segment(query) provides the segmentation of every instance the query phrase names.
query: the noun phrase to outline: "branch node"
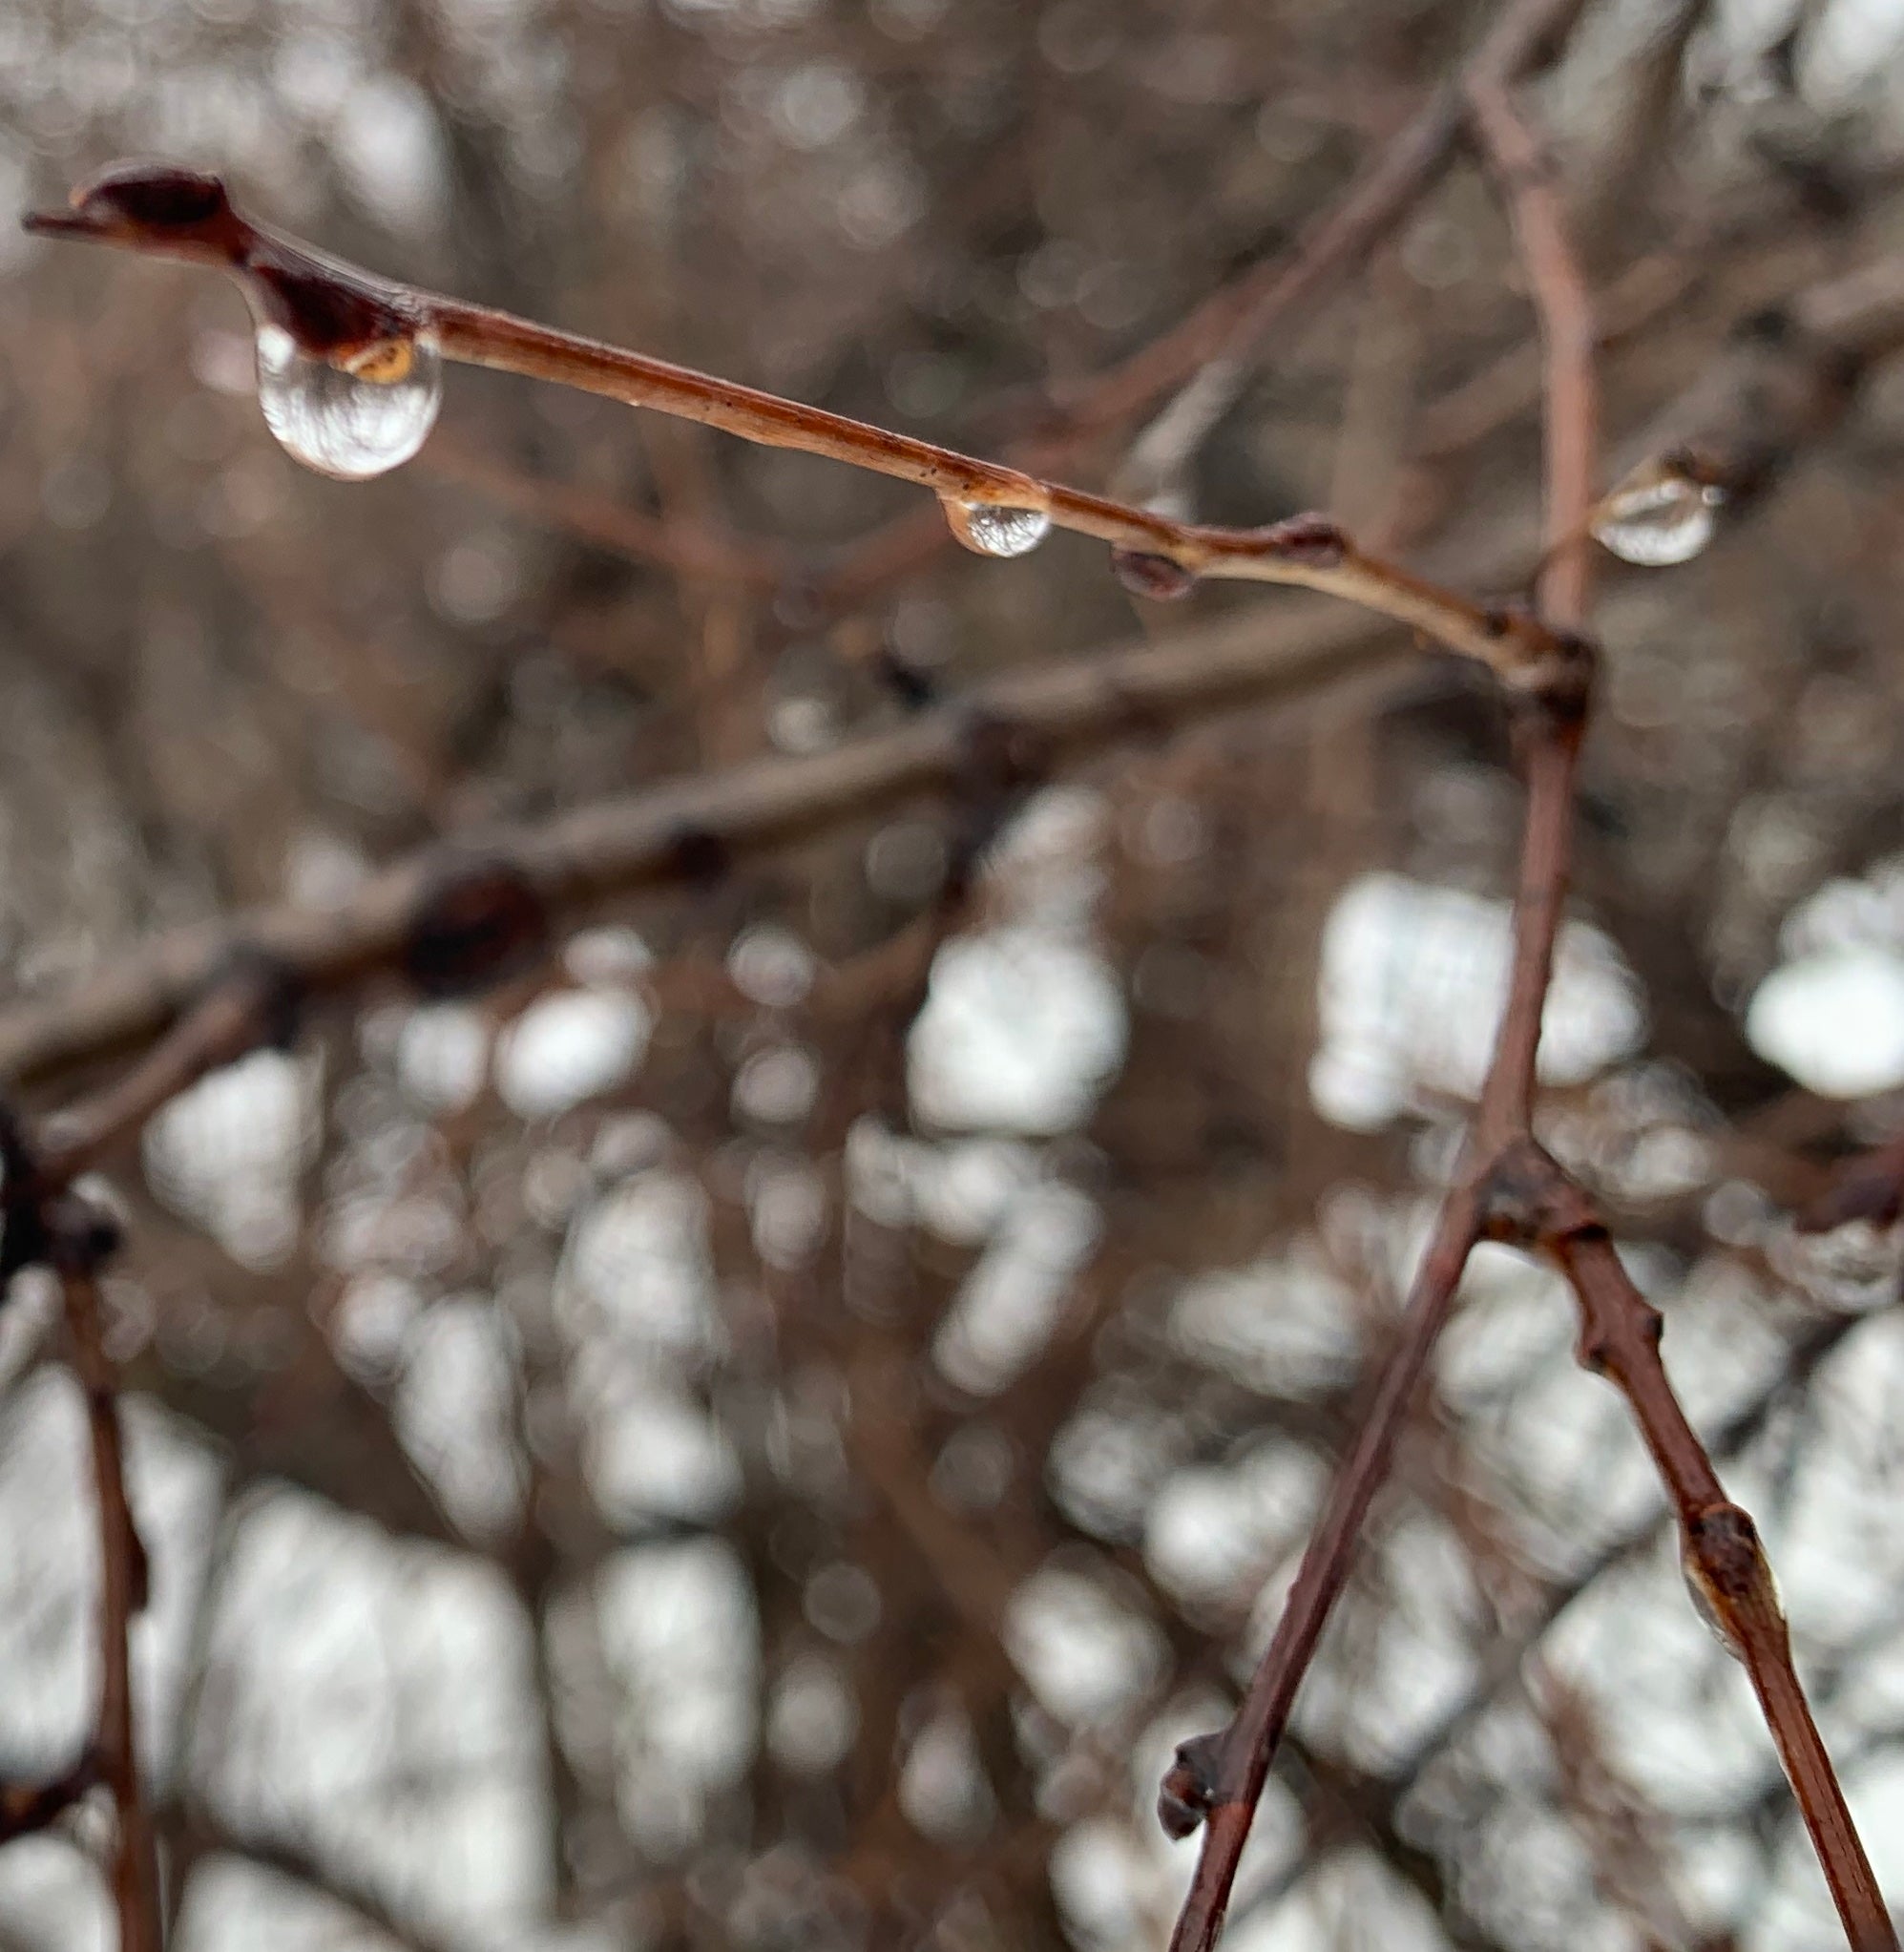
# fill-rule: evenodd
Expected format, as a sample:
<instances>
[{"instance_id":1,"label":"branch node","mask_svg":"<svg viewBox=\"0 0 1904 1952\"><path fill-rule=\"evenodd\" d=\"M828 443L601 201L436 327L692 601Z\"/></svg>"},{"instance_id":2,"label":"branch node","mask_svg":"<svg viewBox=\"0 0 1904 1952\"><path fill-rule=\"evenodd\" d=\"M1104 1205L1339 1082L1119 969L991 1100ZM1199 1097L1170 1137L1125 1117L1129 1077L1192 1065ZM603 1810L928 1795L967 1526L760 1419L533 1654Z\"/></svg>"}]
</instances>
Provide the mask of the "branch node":
<instances>
[{"instance_id":1,"label":"branch node","mask_svg":"<svg viewBox=\"0 0 1904 1952\"><path fill-rule=\"evenodd\" d=\"M735 857L732 847L720 833L699 823L684 822L674 830L667 847L667 866L671 875L691 887L704 889L717 885L732 871Z\"/></svg>"},{"instance_id":2,"label":"branch node","mask_svg":"<svg viewBox=\"0 0 1904 1952\"><path fill-rule=\"evenodd\" d=\"M1159 1823L1168 1837L1180 1841L1195 1833L1218 1803L1226 1799L1221 1782L1229 1730L1191 1737L1178 1746L1172 1765L1161 1780L1157 1806Z\"/></svg>"},{"instance_id":3,"label":"branch node","mask_svg":"<svg viewBox=\"0 0 1904 1952\"><path fill-rule=\"evenodd\" d=\"M1333 568L1342 564L1350 550L1350 540L1341 526L1328 516L1316 512L1305 512L1275 523L1256 532L1256 539L1279 556L1317 568Z\"/></svg>"},{"instance_id":4,"label":"branch node","mask_svg":"<svg viewBox=\"0 0 1904 1952\"><path fill-rule=\"evenodd\" d=\"M541 954L551 932L546 901L519 868L501 858L465 856L445 861L427 881L417 899L402 958L407 975L419 990L431 997L455 996L483 988L533 961Z\"/></svg>"},{"instance_id":5,"label":"branch node","mask_svg":"<svg viewBox=\"0 0 1904 1952\"><path fill-rule=\"evenodd\" d=\"M1588 1233L1604 1233L1604 1227L1586 1197L1549 1153L1534 1140L1524 1136L1509 1140L1483 1168L1475 1186L1481 1237L1532 1250Z\"/></svg>"},{"instance_id":6,"label":"branch node","mask_svg":"<svg viewBox=\"0 0 1904 1952\"><path fill-rule=\"evenodd\" d=\"M47 1261L61 1274L91 1278L117 1252L123 1242L123 1229L117 1217L97 1202L68 1191L43 1208Z\"/></svg>"}]
</instances>

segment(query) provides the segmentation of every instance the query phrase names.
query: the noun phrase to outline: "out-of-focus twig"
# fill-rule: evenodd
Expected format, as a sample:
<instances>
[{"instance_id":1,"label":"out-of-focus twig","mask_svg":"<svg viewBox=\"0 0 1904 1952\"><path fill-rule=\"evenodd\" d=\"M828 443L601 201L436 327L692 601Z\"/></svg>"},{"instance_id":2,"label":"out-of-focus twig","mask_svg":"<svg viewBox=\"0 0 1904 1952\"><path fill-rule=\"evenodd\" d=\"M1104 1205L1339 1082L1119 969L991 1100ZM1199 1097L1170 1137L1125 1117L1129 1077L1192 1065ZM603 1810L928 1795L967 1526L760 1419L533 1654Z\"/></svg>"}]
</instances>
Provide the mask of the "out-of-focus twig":
<instances>
[{"instance_id":1,"label":"out-of-focus twig","mask_svg":"<svg viewBox=\"0 0 1904 1952\"><path fill-rule=\"evenodd\" d=\"M99 1530L100 1568L99 1630L100 1688L92 1750L93 1767L112 1796L116 1819L111 1881L118 1924L120 1952L162 1952L162 1933L156 1839L140 1783L135 1733L130 1641L133 1619L147 1604L148 1564L128 1502L115 1376L105 1350L96 1276L97 1262L111 1243L98 1219L76 1201L60 1201L49 1220L54 1264L60 1276L74 1366L84 1394L92 1449Z\"/></svg>"}]
</instances>

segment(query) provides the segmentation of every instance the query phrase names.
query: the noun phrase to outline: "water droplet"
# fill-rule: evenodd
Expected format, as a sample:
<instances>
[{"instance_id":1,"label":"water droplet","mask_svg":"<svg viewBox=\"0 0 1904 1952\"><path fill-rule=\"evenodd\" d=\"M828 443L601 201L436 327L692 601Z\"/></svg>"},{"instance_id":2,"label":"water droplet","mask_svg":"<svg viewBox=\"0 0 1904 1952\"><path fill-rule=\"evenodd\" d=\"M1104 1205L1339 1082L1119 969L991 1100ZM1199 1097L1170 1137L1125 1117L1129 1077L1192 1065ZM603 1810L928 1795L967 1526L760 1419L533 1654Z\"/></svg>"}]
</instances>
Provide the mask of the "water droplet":
<instances>
[{"instance_id":1,"label":"water droplet","mask_svg":"<svg viewBox=\"0 0 1904 1952\"><path fill-rule=\"evenodd\" d=\"M1196 583L1196 574L1169 556L1119 548L1111 552L1111 567L1119 581L1130 593L1159 601L1175 600L1189 595Z\"/></svg>"},{"instance_id":2,"label":"water droplet","mask_svg":"<svg viewBox=\"0 0 1904 1952\"><path fill-rule=\"evenodd\" d=\"M432 427L441 400L441 356L428 337L384 339L333 360L306 353L284 328L266 322L257 329L257 363L260 399L269 430L293 457L320 473L345 480L369 479L400 465L417 452Z\"/></svg>"},{"instance_id":3,"label":"water droplet","mask_svg":"<svg viewBox=\"0 0 1904 1952\"><path fill-rule=\"evenodd\" d=\"M1045 510L999 503L963 501L947 497L942 503L953 535L966 547L984 556L1009 558L1026 555L1045 539L1052 527L1050 515Z\"/></svg>"},{"instance_id":4,"label":"water droplet","mask_svg":"<svg viewBox=\"0 0 1904 1952\"><path fill-rule=\"evenodd\" d=\"M1671 566L1690 560L1706 547L1715 532L1717 509L1725 502L1725 490L1711 483L1701 483L1670 464L1650 463L1620 485L1599 505L1592 521L1593 534L1604 547L1627 562L1642 566Z\"/></svg>"}]
</instances>

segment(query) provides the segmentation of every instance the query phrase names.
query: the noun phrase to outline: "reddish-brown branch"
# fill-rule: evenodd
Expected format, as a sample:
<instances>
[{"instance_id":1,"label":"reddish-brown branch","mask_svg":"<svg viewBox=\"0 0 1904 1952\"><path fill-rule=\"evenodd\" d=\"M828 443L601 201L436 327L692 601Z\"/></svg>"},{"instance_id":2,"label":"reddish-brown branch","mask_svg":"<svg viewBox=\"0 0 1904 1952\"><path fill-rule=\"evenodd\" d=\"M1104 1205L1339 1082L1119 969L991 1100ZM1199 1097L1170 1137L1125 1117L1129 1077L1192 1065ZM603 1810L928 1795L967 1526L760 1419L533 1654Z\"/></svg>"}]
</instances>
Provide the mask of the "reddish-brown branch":
<instances>
[{"instance_id":1,"label":"reddish-brown branch","mask_svg":"<svg viewBox=\"0 0 1904 1952\"><path fill-rule=\"evenodd\" d=\"M34 1783L0 1783L0 1843L48 1828L86 1795L98 1780L97 1759L90 1746L74 1764L56 1777Z\"/></svg>"},{"instance_id":2,"label":"reddish-brown branch","mask_svg":"<svg viewBox=\"0 0 1904 1952\"><path fill-rule=\"evenodd\" d=\"M1154 479L1179 467L1236 397L1249 360L1265 339L1356 267L1431 187L1455 151L1465 117L1464 84L1511 81L1567 32L1581 0L1519 0L1508 8L1473 53L1463 76L1447 85L1401 130L1341 200L1306 233L1291 260L1259 266L1117 369L1093 384L1086 398L1071 409L1072 424L1096 427L1119 423L1166 388L1190 382L1140 435L1135 451L1141 474Z\"/></svg>"},{"instance_id":3,"label":"reddish-brown branch","mask_svg":"<svg viewBox=\"0 0 1904 1952\"><path fill-rule=\"evenodd\" d=\"M1602 1226L1554 1168L1551 1207L1539 1230L1576 1292L1581 1314L1580 1360L1614 1383L1626 1397L1677 1514L1687 1582L1703 1612L1746 1667L1854 1952L1894 1952L1899 1942L1794 1668L1789 1631L1772 1575L1750 1516L1726 1498L1716 1472L1674 1393L1660 1355L1661 1316L1633 1287Z\"/></svg>"},{"instance_id":4,"label":"reddish-brown branch","mask_svg":"<svg viewBox=\"0 0 1904 1952\"><path fill-rule=\"evenodd\" d=\"M1268 1649L1228 1728L1182 1747L1159 1808L1167 1826L1181 1834L1202 1819L1206 1825L1202 1855L1172 1940L1172 1952L1209 1952L1217 1938L1254 1812L1292 1704L1346 1578L1368 1509L1387 1474L1400 1432L1476 1240L1518 1196L1521 1154L1533 1152L1530 1124L1539 1035L1570 863L1575 766L1588 697L1592 654L1577 634L1584 619L1586 570L1563 555L1551 557L1541 595L1562 608L1567 656L1550 668L1537 695L1520 703L1529 798L1517 901L1510 992L1482 1096L1466 1175L1445 1206L1412 1292L1402 1332L1320 1517ZM1549 541L1589 505L1595 433L1591 322L1557 203L1539 199L1530 212L1517 203L1517 231L1528 249L1547 350L1548 468L1545 505ZM1527 141L1496 89L1490 123ZM1522 168L1514 179L1537 188Z\"/></svg>"},{"instance_id":5,"label":"reddish-brown branch","mask_svg":"<svg viewBox=\"0 0 1904 1952\"><path fill-rule=\"evenodd\" d=\"M51 1220L73 1359L86 1402L99 1521L100 1565L99 1635L100 1681L93 1752L98 1778L111 1792L116 1818L111 1880L119 1930L119 1952L162 1952L162 1930L155 1834L140 1786L135 1737L130 1646L131 1625L147 1598L147 1561L128 1503L115 1379L104 1344L94 1267L99 1249L95 1219L64 1202Z\"/></svg>"},{"instance_id":6,"label":"reddish-brown branch","mask_svg":"<svg viewBox=\"0 0 1904 1952\"><path fill-rule=\"evenodd\" d=\"M74 192L71 210L30 215L29 229L217 265L241 280L258 312L292 336L306 357L330 360L351 370L391 362L408 371L414 341L429 336L450 359L548 381L707 425L757 444L808 452L911 483L937 495L961 531L973 510L1006 509L1107 542L1117 551L1163 559L1191 576L1272 582L1319 590L1390 617L1486 665L1517 688L1538 689L1565 648L1533 617L1472 601L1363 550L1333 522L1308 514L1247 530L1174 521L1143 509L748 387L362 271L252 221L234 207L219 179L161 165L121 166Z\"/></svg>"},{"instance_id":7,"label":"reddish-brown branch","mask_svg":"<svg viewBox=\"0 0 1904 1952\"><path fill-rule=\"evenodd\" d=\"M1218 1937L1253 1816L1298 1688L1344 1584L1367 1513L1388 1473L1397 1439L1477 1236L1480 1218L1475 1190L1468 1186L1448 1201L1416 1277L1399 1337L1383 1369L1349 1454L1337 1473L1268 1648L1235 1716L1223 1732L1182 1746L1159 1807L1166 1826L1181 1836L1201 1819L1206 1826L1197 1871L1171 1940L1171 1952L1208 1952Z\"/></svg>"},{"instance_id":8,"label":"reddish-brown branch","mask_svg":"<svg viewBox=\"0 0 1904 1952\"><path fill-rule=\"evenodd\" d=\"M1538 318L1543 359L1546 555L1538 588L1540 612L1558 629L1580 630L1586 620L1592 556L1588 523L1594 501L1598 414L1595 360L1597 334L1591 299L1567 233L1566 220L1549 159L1515 109L1499 78L1479 76L1468 87L1474 120L1505 198Z\"/></svg>"}]
</instances>

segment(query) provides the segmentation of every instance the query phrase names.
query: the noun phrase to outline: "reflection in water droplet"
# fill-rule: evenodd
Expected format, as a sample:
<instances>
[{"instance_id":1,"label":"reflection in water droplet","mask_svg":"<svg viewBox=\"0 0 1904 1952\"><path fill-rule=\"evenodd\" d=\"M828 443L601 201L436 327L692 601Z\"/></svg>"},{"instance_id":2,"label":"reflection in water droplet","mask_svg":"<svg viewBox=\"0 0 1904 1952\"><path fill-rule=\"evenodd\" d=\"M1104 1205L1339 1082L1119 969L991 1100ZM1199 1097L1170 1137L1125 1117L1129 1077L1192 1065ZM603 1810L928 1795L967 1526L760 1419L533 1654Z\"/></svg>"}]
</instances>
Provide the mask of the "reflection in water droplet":
<instances>
[{"instance_id":1,"label":"reflection in water droplet","mask_svg":"<svg viewBox=\"0 0 1904 1952\"><path fill-rule=\"evenodd\" d=\"M441 358L433 342L427 338L387 340L357 349L340 364L305 353L285 329L267 322L257 329L257 363L260 399L269 430L293 457L319 472L347 481L374 477L403 463L417 453L433 424L441 399Z\"/></svg>"},{"instance_id":2,"label":"reflection in water droplet","mask_svg":"<svg viewBox=\"0 0 1904 1952\"><path fill-rule=\"evenodd\" d=\"M1707 547L1716 528L1716 510L1725 502L1725 490L1711 484L1703 484L1675 470L1652 464L1616 489L1601 504L1593 516L1593 534L1603 546L1625 561L1642 566L1669 566L1688 561Z\"/></svg>"},{"instance_id":3,"label":"reflection in water droplet","mask_svg":"<svg viewBox=\"0 0 1904 1952\"><path fill-rule=\"evenodd\" d=\"M1038 509L1003 504L961 501L947 497L942 504L954 536L968 548L979 554L996 557L1015 557L1030 553L1049 535L1052 525L1048 512Z\"/></svg>"}]
</instances>

